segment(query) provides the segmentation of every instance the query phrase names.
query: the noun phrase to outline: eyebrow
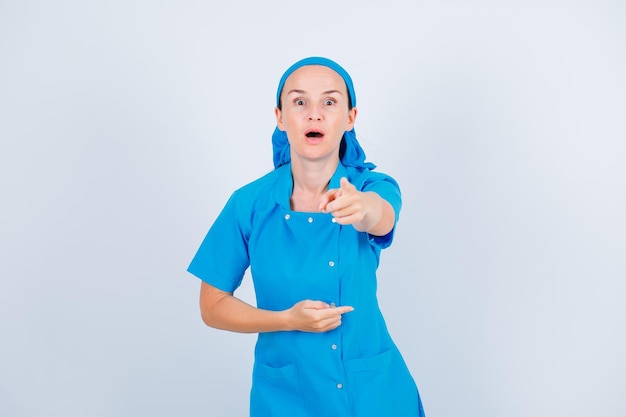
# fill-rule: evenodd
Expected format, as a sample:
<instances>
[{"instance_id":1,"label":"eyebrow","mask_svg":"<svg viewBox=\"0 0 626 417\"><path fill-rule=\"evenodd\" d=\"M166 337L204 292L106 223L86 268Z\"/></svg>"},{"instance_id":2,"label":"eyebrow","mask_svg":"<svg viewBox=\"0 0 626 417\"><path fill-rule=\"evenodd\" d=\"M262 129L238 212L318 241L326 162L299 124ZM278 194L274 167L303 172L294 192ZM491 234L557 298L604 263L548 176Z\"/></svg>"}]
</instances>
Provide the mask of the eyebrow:
<instances>
[{"instance_id":1,"label":"eyebrow","mask_svg":"<svg viewBox=\"0 0 626 417\"><path fill-rule=\"evenodd\" d=\"M286 94L289 95L294 93L297 94L306 94L306 91L297 89L292 89ZM323 92L322 95L327 95L335 93L342 95L341 91L337 90L330 90Z\"/></svg>"}]
</instances>

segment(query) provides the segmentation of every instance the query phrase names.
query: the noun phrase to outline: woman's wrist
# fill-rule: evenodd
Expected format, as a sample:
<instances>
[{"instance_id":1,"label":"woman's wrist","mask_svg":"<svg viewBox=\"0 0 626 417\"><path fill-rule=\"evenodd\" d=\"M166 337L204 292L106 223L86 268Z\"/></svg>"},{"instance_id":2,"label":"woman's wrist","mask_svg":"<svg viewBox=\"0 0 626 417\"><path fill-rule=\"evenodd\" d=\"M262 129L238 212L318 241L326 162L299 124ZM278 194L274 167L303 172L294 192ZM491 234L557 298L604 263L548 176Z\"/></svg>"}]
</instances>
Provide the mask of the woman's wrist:
<instances>
[{"instance_id":1,"label":"woman's wrist","mask_svg":"<svg viewBox=\"0 0 626 417\"><path fill-rule=\"evenodd\" d=\"M295 330L291 318L291 314L289 309L285 310L273 312L274 317L273 321L277 331L288 331Z\"/></svg>"}]
</instances>

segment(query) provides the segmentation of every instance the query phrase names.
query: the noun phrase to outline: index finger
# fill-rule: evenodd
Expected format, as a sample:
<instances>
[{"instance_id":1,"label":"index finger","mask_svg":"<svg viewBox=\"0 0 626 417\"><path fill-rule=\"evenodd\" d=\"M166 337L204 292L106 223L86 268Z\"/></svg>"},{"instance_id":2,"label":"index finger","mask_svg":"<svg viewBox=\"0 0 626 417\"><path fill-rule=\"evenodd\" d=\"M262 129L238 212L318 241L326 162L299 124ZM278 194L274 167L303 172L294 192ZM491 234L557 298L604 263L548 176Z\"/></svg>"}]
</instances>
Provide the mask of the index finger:
<instances>
[{"instance_id":1,"label":"index finger","mask_svg":"<svg viewBox=\"0 0 626 417\"><path fill-rule=\"evenodd\" d=\"M346 178L348 177L341 177L340 182L340 188L342 189L346 189L357 188Z\"/></svg>"},{"instance_id":2,"label":"index finger","mask_svg":"<svg viewBox=\"0 0 626 417\"><path fill-rule=\"evenodd\" d=\"M354 311L354 308L351 306L341 306L337 307L332 308L338 313L342 315L346 313L348 313Z\"/></svg>"},{"instance_id":3,"label":"index finger","mask_svg":"<svg viewBox=\"0 0 626 417\"><path fill-rule=\"evenodd\" d=\"M355 309L351 306L341 306L337 307L330 307L325 309L317 310L317 314L319 314L319 317L326 318L331 318L343 315L344 314L352 311Z\"/></svg>"}]
</instances>

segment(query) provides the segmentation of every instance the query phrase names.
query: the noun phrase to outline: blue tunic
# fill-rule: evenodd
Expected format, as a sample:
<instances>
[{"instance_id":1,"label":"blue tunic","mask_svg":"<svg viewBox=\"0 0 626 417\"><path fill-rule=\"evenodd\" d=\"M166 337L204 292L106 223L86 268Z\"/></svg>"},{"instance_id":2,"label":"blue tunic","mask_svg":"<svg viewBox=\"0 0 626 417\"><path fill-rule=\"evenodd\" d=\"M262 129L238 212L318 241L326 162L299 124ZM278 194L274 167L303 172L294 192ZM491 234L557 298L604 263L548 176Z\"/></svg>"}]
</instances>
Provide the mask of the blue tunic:
<instances>
[{"instance_id":1,"label":"blue tunic","mask_svg":"<svg viewBox=\"0 0 626 417\"><path fill-rule=\"evenodd\" d=\"M250 266L258 308L277 311L288 309L298 302L307 299L324 301L331 305L355 307L354 311L343 315L341 326L324 334L293 331L260 333L256 344L250 407L250 417L348 417L414 417L424 415L416 385L405 363L388 332L376 299L376 275L381 249L391 245L394 231L383 237L376 237L336 223L330 214L291 211L290 201L293 185L289 163L234 192L206 236L187 270L207 283L227 292L234 292L240 284L246 270ZM358 190L376 192L393 206L397 218L401 205L400 192L396 182L385 174L345 166L340 163L329 184L329 188L339 188L339 179L345 176Z\"/></svg>"}]
</instances>

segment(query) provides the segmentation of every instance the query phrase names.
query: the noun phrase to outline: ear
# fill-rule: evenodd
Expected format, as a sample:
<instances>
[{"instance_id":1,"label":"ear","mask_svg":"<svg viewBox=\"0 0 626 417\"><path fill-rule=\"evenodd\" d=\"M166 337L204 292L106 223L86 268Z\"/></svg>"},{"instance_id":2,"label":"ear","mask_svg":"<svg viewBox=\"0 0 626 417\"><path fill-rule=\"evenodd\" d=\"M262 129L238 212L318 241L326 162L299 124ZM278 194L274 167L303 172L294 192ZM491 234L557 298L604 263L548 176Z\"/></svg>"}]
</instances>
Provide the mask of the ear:
<instances>
[{"instance_id":1,"label":"ear","mask_svg":"<svg viewBox=\"0 0 626 417\"><path fill-rule=\"evenodd\" d=\"M348 119L348 124L346 130L347 131L351 131L354 126L358 112L357 108L353 106L353 108L349 110Z\"/></svg>"},{"instance_id":2,"label":"ear","mask_svg":"<svg viewBox=\"0 0 626 417\"><path fill-rule=\"evenodd\" d=\"M275 115L278 129L282 131L284 131L286 130L282 119L282 112L277 106L275 109Z\"/></svg>"}]
</instances>

